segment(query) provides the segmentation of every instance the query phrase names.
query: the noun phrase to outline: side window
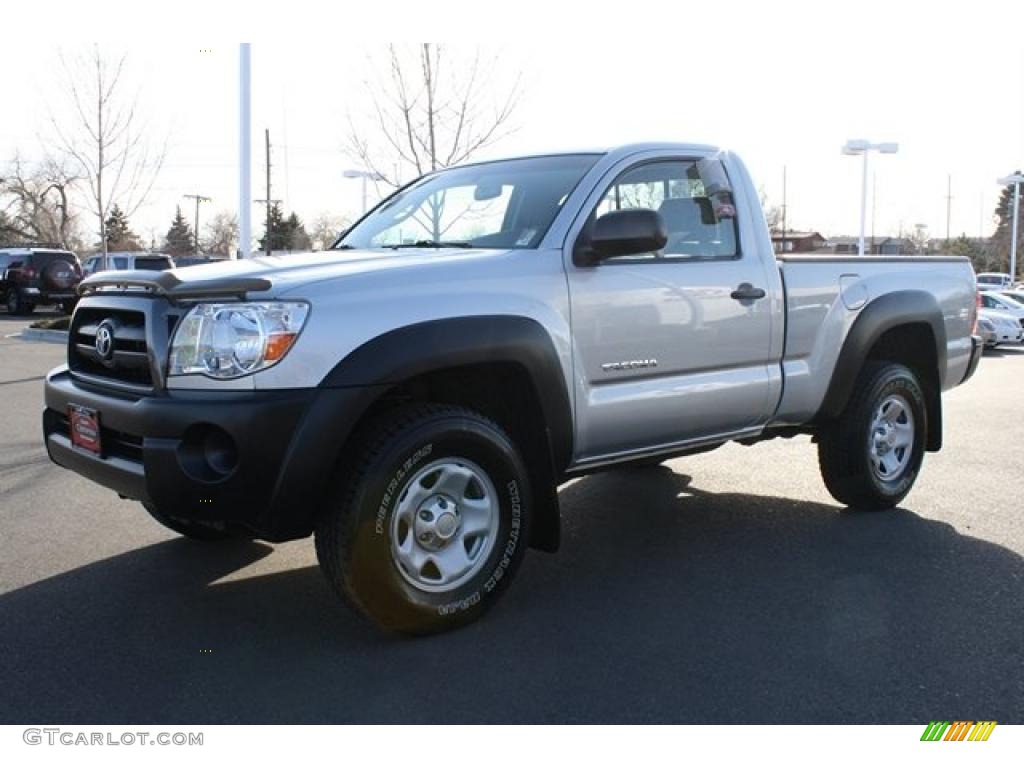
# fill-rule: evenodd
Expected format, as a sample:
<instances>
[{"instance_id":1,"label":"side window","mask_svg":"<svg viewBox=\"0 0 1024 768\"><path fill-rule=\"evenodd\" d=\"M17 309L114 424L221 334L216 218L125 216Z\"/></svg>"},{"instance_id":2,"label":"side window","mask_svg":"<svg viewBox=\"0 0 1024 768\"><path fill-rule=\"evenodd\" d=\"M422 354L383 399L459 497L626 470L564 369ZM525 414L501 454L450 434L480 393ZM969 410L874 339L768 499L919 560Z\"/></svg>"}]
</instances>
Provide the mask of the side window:
<instances>
[{"instance_id":1,"label":"side window","mask_svg":"<svg viewBox=\"0 0 1024 768\"><path fill-rule=\"evenodd\" d=\"M607 260L613 262L654 261L665 258L691 260L730 259L739 257L735 209L731 190L720 161L714 158L703 160L678 160L647 163L626 171L611 184L593 214L597 218L611 211L641 208L658 211L666 223L668 238L665 248L659 252L619 257Z\"/></svg>"},{"instance_id":2,"label":"side window","mask_svg":"<svg viewBox=\"0 0 1024 768\"><path fill-rule=\"evenodd\" d=\"M115 257L112 259L113 265L113 269L118 270L125 270L129 269L127 257Z\"/></svg>"},{"instance_id":3,"label":"side window","mask_svg":"<svg viewBox=\"0 0 1024 768\"><path fill-rule=\"evenodd\" d=\"M988 296L983 296L982 299L983 306L987 308L997 308L998 306L996 302L992 298Z\"/></svg>"},{"instance_id":4,"label":"side window","mask_svg":"<svg viewBox=\"0 0 1024 768\"><path fill-rule=\"evenodd\" d=\"M11 258L8 254L0 253L0 278L4 277L3 276L3 272L6 270Z\"/></svg>"}]
</instances>

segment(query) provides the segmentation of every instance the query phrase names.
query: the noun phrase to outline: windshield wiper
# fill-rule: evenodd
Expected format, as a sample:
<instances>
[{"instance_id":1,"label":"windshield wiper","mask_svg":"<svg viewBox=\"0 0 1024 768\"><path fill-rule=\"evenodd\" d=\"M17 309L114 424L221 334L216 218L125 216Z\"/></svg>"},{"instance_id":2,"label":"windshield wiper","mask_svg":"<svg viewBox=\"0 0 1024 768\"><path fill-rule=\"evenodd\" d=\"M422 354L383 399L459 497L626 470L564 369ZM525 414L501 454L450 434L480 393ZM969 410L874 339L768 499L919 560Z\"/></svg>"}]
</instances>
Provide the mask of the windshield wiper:
<instances>
[{"instance_id":1,"label":"windshield wiper","mask_svg":"<svg viewBox=\"0 0 1024 768\"><path fill-rule=\"evenodd\" d=\"M413 243L405 243L385 246L394 250L408 248L470 248L474 247L472 243L468 242L448 241L419 240Z\"/></svg>"},{"instance_id":2,"label":"windshield wiper","mask_svg":"<svg viewBox=\"0 0 1024 768\"><path fill-rule=\"evenodd\" d=\"M354 248L353 246L346 244L340 244L333 247L332 246L332 250L350 250Z\"/></svg>"}]
</instances>

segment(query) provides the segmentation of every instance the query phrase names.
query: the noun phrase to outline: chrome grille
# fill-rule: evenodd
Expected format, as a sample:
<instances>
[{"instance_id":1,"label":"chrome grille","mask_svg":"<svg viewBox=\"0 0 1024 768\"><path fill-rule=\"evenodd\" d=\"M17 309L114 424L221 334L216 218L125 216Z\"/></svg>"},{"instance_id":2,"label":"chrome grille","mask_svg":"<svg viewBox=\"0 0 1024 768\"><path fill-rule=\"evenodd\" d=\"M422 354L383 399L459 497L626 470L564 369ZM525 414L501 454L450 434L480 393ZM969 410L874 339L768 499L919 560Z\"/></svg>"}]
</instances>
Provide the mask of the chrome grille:
<instances>
[{"instance_id":1,"label":"chrome grille","mask_svg":"<svg viewBox=\"0 0 1024 768\"><path fill-rule=\"evenodd\" d=\"M74 315L69 340L68 360L70 371L76 373L127 384L133 387L152 388L153 382L146 330L146 316L142 311L81 305ZM112 335L109 347L96 343L101 327L105 327Z\"/></svg>"}]
</instances>

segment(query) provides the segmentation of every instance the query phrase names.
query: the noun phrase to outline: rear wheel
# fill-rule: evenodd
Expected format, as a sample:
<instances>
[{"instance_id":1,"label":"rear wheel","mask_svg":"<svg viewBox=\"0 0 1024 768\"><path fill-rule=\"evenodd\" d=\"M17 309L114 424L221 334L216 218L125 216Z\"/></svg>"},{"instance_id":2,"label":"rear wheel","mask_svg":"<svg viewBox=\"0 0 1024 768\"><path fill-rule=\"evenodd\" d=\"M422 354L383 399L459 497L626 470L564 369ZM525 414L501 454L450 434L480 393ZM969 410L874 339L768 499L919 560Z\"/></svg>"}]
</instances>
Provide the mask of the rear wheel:
<instances>
[{"instance_id":1,"label":"rear wheel","mask_svg":"<svg viewBox=\"0 0 1024 768\"><path fill-rule=\"evenodd\" d=\"M913 372L902 365L881 361L868 361L858 378L852 398L839 418L822 429L819 435L819 460L822 476L829 491L836 500L853 508L875 510L894 507L908 494L917 478L923 460L927 431L927 412L924 394Z\"/></svg>"},{"instance_id":2,"label":"rear wheel","mask_svg":"<svg viewBox=\"0 0 1024 768\"><path fill-rule=\"evenodd\" d=\"M414 634L425 634L451 629L475 620L497 600L516 572L526 547L530 491L526 468L513 442L499 426L480 414L458 406L420 405L398 409L361 432L351 455L359 461L340 481L336 502L322 516L315 531L318 562L331 585L350 606L385 629Z\"/></svg>"},{"instance_id":3,"label":"rear wheel","mask_svg":"<svg viewBox=\"0 0 1024 768\"><path fill-rule=\"evenodd\" d=\"M12 286L6 293L5 301L8 313L12 315L21 315L30 314L34 307L30 304L25 302L18 289Z\"/></svg>"}]
</instances>

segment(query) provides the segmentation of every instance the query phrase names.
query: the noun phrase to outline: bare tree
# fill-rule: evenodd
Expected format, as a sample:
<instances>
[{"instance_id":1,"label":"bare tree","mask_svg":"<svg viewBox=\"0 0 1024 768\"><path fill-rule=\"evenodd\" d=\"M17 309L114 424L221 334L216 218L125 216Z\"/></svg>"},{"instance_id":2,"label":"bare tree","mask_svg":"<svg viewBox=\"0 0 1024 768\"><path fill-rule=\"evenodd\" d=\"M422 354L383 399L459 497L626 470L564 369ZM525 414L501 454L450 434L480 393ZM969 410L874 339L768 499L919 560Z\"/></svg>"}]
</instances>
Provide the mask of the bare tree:
<instances>
[{"instance_id":1,"label":"bare tree","mask_svg":"<svg viewBox=\"0 0 1024 768\"><path fill-rule=\"evenodd\" d=\"M910 242L916 254L928 254L934 250L931 245L932 241L930 237L927 225L922 223L914 224L913 230L905 236Z\"/></svg>"},{"instance_id":2,"label":"bare tree","mask_svg":"<svg viewBox=\"0 0 1024 768\"><path fill-rule=\"evenodd\" d=\"M219 211L204 227L204 236L201 240L202 250L206 253L225 256L229 256L235 248L239 239L239 227L237 219L234 213L227 211Z\"/></svg>"},{"instance_id":3,"label":"bare tree","mask_svg":"<svg viewBox=\"0 0 1024 768\"><path fill-rule=\"evenodd\" d=\"M466 161L475 153L511 132L510 122L521 95L519 75L505 91L499 92L496 82L496 60L484 61L478 49L467 61L448 55L448 49L434 43L421 43L412 48L388 47L386 62L371 62L375 72L363 84L371 107L363 120L350 114L347 153L391 187L400 186L405 179Z\"/></svg>"},{"instance_id":4,"label":"bare tree","mask_svg":"<svg viewBox=\"0 0 1024 768\"><path fill-rule=\"evenodd\" d=\"M783 211L781 206L768 203L769 199L763 187L758 190L762 209L770 232L774 233L781 230L783 221Z\"/></svg>"},{"instance_id":5,"label":"bare tree","mask_svg":"<svg viewBox=\"0 0 1024 768\"><path fill-rule=\"evenodd\" d=\"M351 223L346 217L336 216L324 211L312 221L309 233L313 248L320 251L329 249L342 231Z\"/></svg>"},{"instance_id":6,"label":"bare tree","mask_svg":"<svg viewBox=\"0 0 1024 768\"><path fill-rule=\"evenodd\" d=\"M0 211L3 215L3 223L0 227L0 240L13 240L51 242L67 248L78 247L77 218L69 205L69 198L78 179L61 164L52 159L47 159L32 168L17 154L0 177Z\"/></svg>"},{"instance_id":7,"label":"bare tree","mask_svg":"<svg viewBox=\"0 0 1024 768\"><path fill-rule=\"evenodd\" d=\"M96 218L100 243L105 261L107 252L106 221L113 205L117 203L127 217L131 217L143 203L154 185L166 153L166 144L154 151L147 140L146 128L137 115L138 95L123 97L126 55L109 61L101 52L97 44L89 52L70 59L61 56L68 106L74 121L63 122L51 114L50 121L59 148L73 163L87 188L91 211Z\"/></svg>"},{"instance_id":8,"label":"bare tree","mask_svg":"<svg viewBox=\"0 0 1024 768\"><path fill-rule=\"evenodd\" d=\"M372 107L364 120L357 120L350 114L347 152L373 175L374 181L396 188L409 178L464 162L477 152L512 132L510 122L521 95L519 75L504 91L498 84L497 60L483 61L479 49L463 61L448 55L448 49L434 43L421 43L412 48L388 47L386 62L376 64L374 75L363 83ZM446 195L440 191L428 200L425 214L429 221L420 223L438 241L444 232Z\"/></svg>"}]
</instances>

